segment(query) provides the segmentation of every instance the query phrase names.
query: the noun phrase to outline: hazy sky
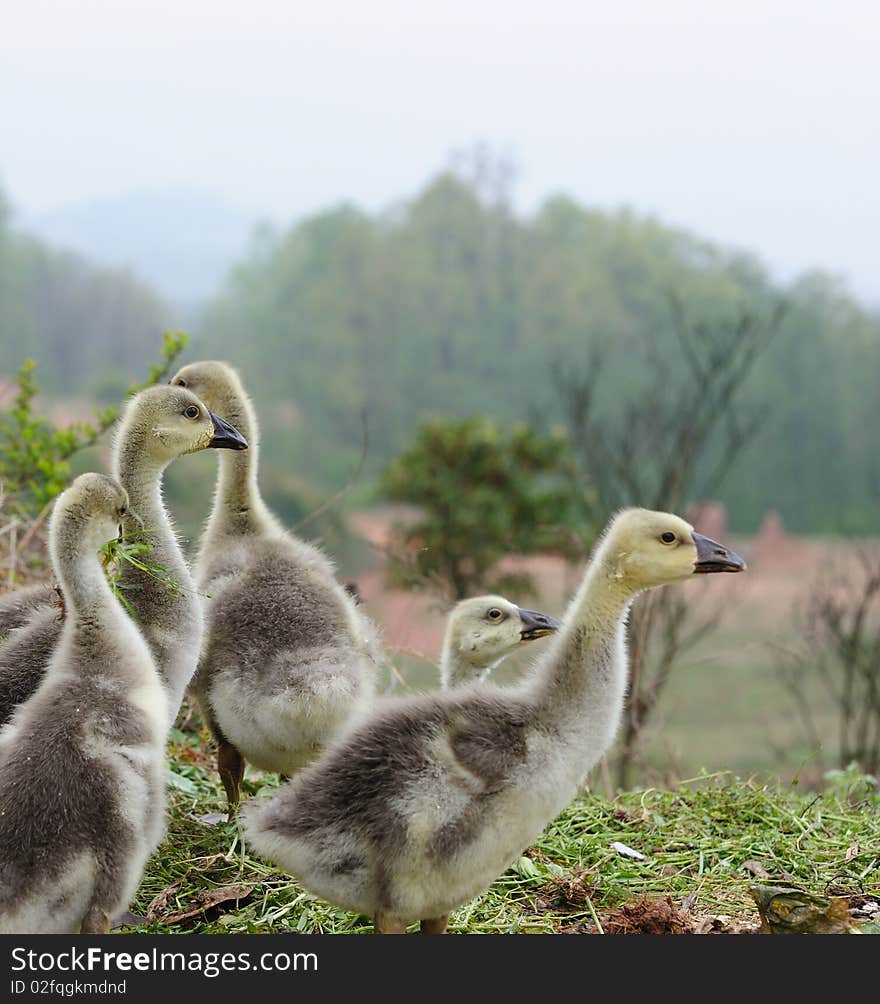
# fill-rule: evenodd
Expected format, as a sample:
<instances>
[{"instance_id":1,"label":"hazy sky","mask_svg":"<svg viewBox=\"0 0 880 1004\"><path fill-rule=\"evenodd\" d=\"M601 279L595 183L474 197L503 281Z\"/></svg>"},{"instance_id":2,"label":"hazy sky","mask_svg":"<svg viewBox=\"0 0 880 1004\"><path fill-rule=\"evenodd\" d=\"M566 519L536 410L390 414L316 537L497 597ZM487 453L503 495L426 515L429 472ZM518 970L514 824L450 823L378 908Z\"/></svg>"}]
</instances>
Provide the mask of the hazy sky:
<instances>
[{"instance_id":1,"label":"hazy sky","mask_svg":"<svg viewBox=\"0 0 880 1004\"><path fill-rule=\"evenodd\" d=\"M0 182L22 214L140 189L194 188L212 191L232 203L287 219L346 198L372 208L411 193L457 149L482 139L513 154L520 163L519 203L526 210L550 192L564 190L593 205L626 204L725 242L754 249L784 276L817 265L845 274L858 292L880 303L880 4L847 0L739 0L733 3L675 0L513 2L509 0L383 0L299 2L292 0L115 0L105 3L62 0L4 0L0 25Z\"/></svg>"}]
</instances>

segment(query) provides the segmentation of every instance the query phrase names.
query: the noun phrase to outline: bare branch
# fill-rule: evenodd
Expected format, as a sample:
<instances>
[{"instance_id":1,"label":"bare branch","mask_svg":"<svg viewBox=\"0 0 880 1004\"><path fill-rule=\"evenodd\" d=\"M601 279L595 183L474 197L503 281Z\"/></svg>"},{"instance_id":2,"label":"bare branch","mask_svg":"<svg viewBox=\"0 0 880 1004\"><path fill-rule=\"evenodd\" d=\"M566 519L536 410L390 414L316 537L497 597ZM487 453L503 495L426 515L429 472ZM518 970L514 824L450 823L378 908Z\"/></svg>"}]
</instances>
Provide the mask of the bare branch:
<instances>
[{"instance_id":1,"label":"bare branch","mask_svg":"<svg viewBox=\"0 0 880 1004\"><path fill-rule=\"evenodd\" d=\"M877 668L880 663L880 552L875 548L861 548L857 554L857 569L834 576L826 574L810 586L810 599L800 617L807 640L804 650L777 666L777 675L796 707L804 730L812 741L816 738L815 715L808 691L809 680L816 680L837 712L838 763L843 768L855 759L866 772L876 772L880 767L880 685Z\"/></svg>"},{"instance_id":2,"label":"bare branch","mask_svg":"<svg viewBox=\"0 0 880 1004\"><path fill-rule=\"evenodd\" d=\"M785 309L781 302L768 309L743 309L725 322L690 318L680 295L674 290L667 295L670 313L672 352L669 331L653 330L643 338L644 381L623 403L613 402L614 411L602 410L600 374L611 352L608 343L602 345L589 370L579 372L557 365L552 372L582 473L595 492L594 522L601 525L617 507L634 504L669 510L681 509L700 492L716 491L738 456L757 436L767 413L751 414L741 406L741 396L756 362L777 332ZM618 782L624 786L636 757L639 739L683 653L718 627L721 611L692 624L685 604L673 593L660 601L637 603L631 619L631 680L618 765Z\"/></svg>"}]
</instances>

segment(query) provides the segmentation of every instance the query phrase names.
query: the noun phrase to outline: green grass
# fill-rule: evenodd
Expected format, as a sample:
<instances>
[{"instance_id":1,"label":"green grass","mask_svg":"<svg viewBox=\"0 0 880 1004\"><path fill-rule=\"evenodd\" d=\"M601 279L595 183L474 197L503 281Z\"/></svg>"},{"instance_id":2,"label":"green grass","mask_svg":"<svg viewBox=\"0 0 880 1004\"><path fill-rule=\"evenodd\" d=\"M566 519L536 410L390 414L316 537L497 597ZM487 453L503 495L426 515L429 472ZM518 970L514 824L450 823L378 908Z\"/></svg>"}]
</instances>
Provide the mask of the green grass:
<instances>
[{"instance_id":1,"label":"green grass","mask_svg":"<svg viewBox=\"0 0 880 1004\"><path fill-rule=\"evenodd\" d=\"M690 896L692 914L727 917L733 923L754 923L757 915L747 889L754 880L741 866L756 861L772 878L820 894L880 894L880 796L873 781L851 771L834 775L822 793L803 793L795 786L781 787L727 774L704 775L669 790L648 789L621 794L612 801L585 794L549 825L534 846L483 895L453 914L450 931L478 933L539 933L591 929L613 908L641 897L671 897L676 904ZM169 824L167 838L151 861L132 910L144 916L152 899L167 890L164 903L140 930L147 932L247 932L364 933L371 929L368 919L338 910L304 892L294 880L246 852L237 823L206 824L198 817L224 811L222 792L209 759L203 751L204 736L175 731L172 746ZM237 901L233 890L225 903L189 920L167 923L168 914L194 906L207 891L253 885L252 892ZM266 796L278 781L271 776L249 771L247 785L250 797ZM622 857L609 846L616 840L646 855L644 862Z\"/></svg>"}]
</instances>

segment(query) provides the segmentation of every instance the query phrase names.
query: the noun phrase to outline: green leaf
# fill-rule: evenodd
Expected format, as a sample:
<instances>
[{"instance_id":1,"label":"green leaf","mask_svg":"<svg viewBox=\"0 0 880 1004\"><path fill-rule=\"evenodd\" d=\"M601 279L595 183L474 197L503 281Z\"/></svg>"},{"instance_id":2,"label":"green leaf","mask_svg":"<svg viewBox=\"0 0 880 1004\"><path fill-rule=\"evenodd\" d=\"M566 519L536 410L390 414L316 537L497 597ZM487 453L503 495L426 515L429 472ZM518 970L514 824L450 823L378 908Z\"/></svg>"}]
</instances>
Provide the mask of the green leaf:
<instances>
[{"instance_id":1,"label":"green leaf","mask_svg":"<svg viewBox=\"0 0 880 1004\"><path fill-rule=\"evenodd\" d=\"M166 768L166 777L167 783L186 794L197 797L200 793L198 786L189 778L182 775L169 768Z\"/></svg>"}]
</instances>

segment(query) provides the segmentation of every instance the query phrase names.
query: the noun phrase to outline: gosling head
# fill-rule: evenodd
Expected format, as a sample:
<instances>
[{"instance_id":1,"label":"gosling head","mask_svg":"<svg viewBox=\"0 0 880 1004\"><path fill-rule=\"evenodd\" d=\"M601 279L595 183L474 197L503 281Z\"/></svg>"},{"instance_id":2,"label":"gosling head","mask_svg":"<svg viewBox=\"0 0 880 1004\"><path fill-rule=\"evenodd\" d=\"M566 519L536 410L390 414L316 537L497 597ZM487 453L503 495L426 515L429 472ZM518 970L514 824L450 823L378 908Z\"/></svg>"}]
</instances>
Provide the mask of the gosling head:
<instances>
[{"instance_id":1,"label":"gosling head","mask_svg":"<svg viewBox=\"0 0 880 1004\"><path fill-rule=\"evenodd\" d=\"M559 628L559 622L543 613L521 608L501 596L489 595L464 600L457 604L448 616L444 650L459 661L466 663L478 672L491 668L524 644L551 634Z\"/></svg>"},{"instance_id":2,"label":"gosling head","mask_svg":"<svg viewBox=\"0 0 880 1004\"><path fill-rule=\"evenodd\" d=\"M618 579L625 580L635 591L687 579L694 575L721 572L741 572L747 567L743 559L727 547L696 532L690 524L676 515L641 509L628 509L619 513L609 526L602 548Z\"/></svg>"},{"instance_id":3,"label":"gosling head","mask_svg":"<svg viewBox=\"0 0 880 1004\"><path fill-rule=\"evenodd\" d=\"M146 458L163 465L181 456L208 448L247 449L247 440L231 425L215 414L190 390L177 386L155 386L144 390L131 398L125 409L117 436L117 442L130 438L136 439Z\"/></svg>"},{"instance_id":4,"label":"gosling head","mask_svg":"<svg viewBox=\"0 0 880 1004\"><path fill-rule=\"evenodd\" d=\"M60 534L68 542L74 542L77 549L90 553L96 552L108 541L120 535L122 522L128 510L128 494L114 479L98 473L86 473L76 478L72 483L57 499L53 511L49 532L53 551L57 553Z\"/></svg>"},{"instance_id":5,"label":"gosling head","mask_svg":"<svg viewBox=\"0 0 880 1004\"><path fill-rule=\"evenodd\" d=\"M188 364L182 367L170 381L172 386L187 388L195 394L212 409L223 411L228 405L230 394L242 399L246 394L236 369L224 362L208 360Z\"/></svg>"}]
</instances>

